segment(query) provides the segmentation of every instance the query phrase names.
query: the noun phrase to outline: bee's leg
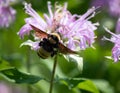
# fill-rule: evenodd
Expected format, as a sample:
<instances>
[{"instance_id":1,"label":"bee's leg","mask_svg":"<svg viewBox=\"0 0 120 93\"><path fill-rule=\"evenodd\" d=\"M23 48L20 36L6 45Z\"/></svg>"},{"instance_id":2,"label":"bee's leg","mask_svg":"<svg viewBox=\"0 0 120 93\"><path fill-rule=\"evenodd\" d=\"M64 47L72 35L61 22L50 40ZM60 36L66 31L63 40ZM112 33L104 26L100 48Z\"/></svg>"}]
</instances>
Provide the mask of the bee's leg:
<instances>
[{"instance_id":1,"label":"bee's leg","mask_svg":"<svg viewBox=\"0 0 120 93\"><path fill-rule=\"evenodd\" d=\"M52 57L55 55L53 51L51 54L51 58Z\"/></svg>"},{"instance_id":2,"label":"bee's leg","mask_svg":"<svg viewBox=\"0 0 120 93\"><path fill-rule=\"evenodd\" d=\"M44 42L42 40L39 44L39 46L43 46Z\"/></svg>"},{"instance_id":3,"label":"bee's leg","mask_svg":"<svg viewBox=\"0 0 120 93\"><path fill-rule=\"evenodd\" d=\"M54 49L51 54L51 58L52 57L57 54L58 51L55 49Z\"/></svg>"},{"instance_id":4,"label":"bee's leg","mask_svg":"<svg viewBox=\"0 0 120 93\"><path fill-rule=\"evenodd\" d=\"M40 41L39 46L43 46L49 41L45 38L44 37L42 41Z\"/></svg>"},{"instance_id":5,"label":"bee's leg","mask_svg":"<svg viewBox=\"0 0 120 93\"><path fill-rule=\"evenodd\" d=\"M53 50L56 50L57 47L58 49L58 44L53 44L51 45L56 49Z\"/></svg>"},{"instance_id":6,"label":"bee's leg","mask_svg":"<svg viewBox=\"0 0 120 93\"><path fill-rule=\"evenodd\" d=\"M58 53L54 51L51 53L51 57L52 57Z\"/></svg>"}]
</instances>

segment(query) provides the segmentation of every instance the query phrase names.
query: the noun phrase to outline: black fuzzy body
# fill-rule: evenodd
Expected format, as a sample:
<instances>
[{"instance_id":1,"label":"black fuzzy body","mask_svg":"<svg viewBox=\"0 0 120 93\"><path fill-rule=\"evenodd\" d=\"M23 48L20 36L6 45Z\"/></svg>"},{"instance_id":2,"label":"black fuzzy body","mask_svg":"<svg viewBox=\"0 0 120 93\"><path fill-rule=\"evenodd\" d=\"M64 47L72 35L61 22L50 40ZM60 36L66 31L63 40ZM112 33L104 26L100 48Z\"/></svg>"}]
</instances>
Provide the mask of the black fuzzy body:
<instances>
[{"instance_id":1,"label":"black fuzzy body","mask_svg":"<svg viewBox=\"0 0 120 93\"><path fill-rule=\"evenodd\" d=\"M41 40L39 44L40 48L42 48L42 50L39 50L38 53L39 56L44 59L50 56L52 57L57 53L58 49L59 40L57 36L53 35L48 35L48 37L47 38L43 38L42 42ZM42 51L43 49L44 51L45 52Z\"/></svg>"}]
</instances>

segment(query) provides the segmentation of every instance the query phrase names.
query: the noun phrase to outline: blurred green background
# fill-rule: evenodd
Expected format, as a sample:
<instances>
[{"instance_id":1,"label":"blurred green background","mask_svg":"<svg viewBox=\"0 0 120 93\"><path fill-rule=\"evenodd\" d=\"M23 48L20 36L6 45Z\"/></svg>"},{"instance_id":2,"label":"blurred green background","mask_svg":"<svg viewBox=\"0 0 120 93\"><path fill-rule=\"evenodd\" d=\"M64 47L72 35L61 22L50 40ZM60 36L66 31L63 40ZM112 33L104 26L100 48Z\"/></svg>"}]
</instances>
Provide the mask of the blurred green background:
<instances>
[{"instance_id":1,"label":"blurred green background","mask_svg":"<svg viewBox=\"0 0 120 93\"><path fill-rule=\"evenodd\" d=\"M57 67L56 75L58 76L65 77L72 77L76 78L81 77L91 79L99 89L101 93L120 93L120 63L115 63L111 60L104 57L107 56L111 56L111 50L113 46L113 44L107 41L105 41L101 40L103 36L108 36L109 38L109 34L104 31L103 26L103 25L107 26L110 30L114 32L115 30L116 20L117 18L110 16L107 12L107 10L100 10L92 20L92 22L98 22L101 24L95 32L97 36L96 40L94 44L95 49L91 48L89 48L83 51L81 51L80 56L83 57L83 64L84 64L82 73L78 71L76 64L73 62L67 62L60 58ZM20 44L29 38L25 36L24 40L21 40L17 34L21 27L25 24L24 19L29 15L25 14L24 7L22 3L22 1L19 1L21 2L12 5L13 8L17 10L16 18L13 24L8 28L0 28L0 41L1 39L0 46L0 58L3 60L7 61L13 66L19 69L20 71L25 72L29 72L35 75L39 76L44 77L49 80L50 76L51 78L51 73L50 73L52 69L53 61L50 59L43 60L39 58L35 52L31 50L26 46L20 48ZM10 83L12 82L1 74L0 77L0 87L4 85L4 86L8 88L9 92L5 92L8 93L48 93L49 83L43 80L42 80L35 84L30 85L26 84L20 84ZM63 2L68 2L68 10L73 14L83 14L91 7L90 4L93 0L51 0L51 1L53 5L55 1L57 1L61 4L65 3ZM48 12L47 9L47 0L27 0L25 1L31 3L33 8L41 15ZM55 85L54 92L57 93L90 93L85 91L71 90L67 87L64 85L60 83L56 83ZM4 93L2 92L0 90L0 93Z\"/></svg>"}]
</instances>

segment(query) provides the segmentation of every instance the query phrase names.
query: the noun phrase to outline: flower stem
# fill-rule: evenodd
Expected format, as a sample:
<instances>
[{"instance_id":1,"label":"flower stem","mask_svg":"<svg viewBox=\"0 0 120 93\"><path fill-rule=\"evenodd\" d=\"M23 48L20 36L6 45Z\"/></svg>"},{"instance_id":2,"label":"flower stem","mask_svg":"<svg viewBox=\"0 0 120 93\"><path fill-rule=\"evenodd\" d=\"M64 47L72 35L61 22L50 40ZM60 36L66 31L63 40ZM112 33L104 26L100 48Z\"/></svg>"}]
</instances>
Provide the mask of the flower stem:
<instances>
[{"instance_id":1,"label":"flower stem","mask_svg":"<svg viewBox=\"0 0 120 93\"><path fill-rule=\"evenodd\" d=\"M27 71L29 74L31 71L31 61L30 56L31 56L30 52L30 48L28 48L27 51L27 61L26 65ZM32 89L30 85L28 85L27 88L27 93L32 93Z\"/></svg>"},{"instance_id":2,"label":"flower stem","mask_svg":"<svg viewBox=\"0 0 120 93\"><path fill-rule=\"evenodd\" d=\"M28 48L27 51L27 64L26 62L27 71L28 73L32 72L30 71L31 69L31 64L30 55L31 57L30 52L30 48Z\"/></svg>"},{"instance_id":3,"label":"flower stem","mask_svg":"<svg viewBox=\"0 0 120 93\"><path fill-rule=\"evenodd\" d=\"M49 93L52 93L53 85L54 77L57 64L57 56L56 54L54 61L53 69L51 78L50 85Z\"/></svg>"}]
</instances>

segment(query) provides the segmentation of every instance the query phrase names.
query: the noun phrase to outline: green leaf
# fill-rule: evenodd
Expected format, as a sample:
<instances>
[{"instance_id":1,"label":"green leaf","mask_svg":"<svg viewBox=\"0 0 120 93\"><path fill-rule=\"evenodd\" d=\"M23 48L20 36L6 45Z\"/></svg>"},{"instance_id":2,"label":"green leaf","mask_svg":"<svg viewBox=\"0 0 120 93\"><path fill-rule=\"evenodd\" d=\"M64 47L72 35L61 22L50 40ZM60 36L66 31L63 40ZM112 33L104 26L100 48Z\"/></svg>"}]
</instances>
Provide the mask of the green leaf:
<instances>
[{"instance_id":1,"label":"green leaf","mask_svg":"<svg viewBox=\"0 0 120 93\"><path fill-rule=\"evenodd\" d=\"M61 78L57 77L57 81L61 83L66 85L69 89L73 89L76 88L87 91L91 93L99 93L99 91L96 87L92 81L86 78Z\"/></svg>"},{"instance_id":2,"label":"green leaf","mask_svg":"<svg viewBox=\"0 0 120 93\"><path fill-rule=\"evenodd\" d=\"M3 70L13 68L9 63L10 62L8 62L4 60L0 59L0 71Z\"/></svg>"},{"instance_id":3,"label":"green leaf","mask_svg":"<svg viewBox=\"0 0 120 93\"><path fill-rule=\"evenodd\" d=\"M86 81L84 80L88 80L84 78L58 78L58 81L62 82L64 84L70 88L68 89L71 89L75 87L80 83Z\"/></svg>"},{"instance_id":4,"label":"green leaf","mask_svg":"<svg viewBox=\"0 0 120 93\"><path fill-rule=\"evenodd\" d=\"M69 62L76 62L79 70L81 73L83 69L83 58L79 56L74 54L75 55L71 54L69 55L64 55L64 58Z\"/></svg>"},{"instance_id":5,"label":"green leaf","mask_svg":"<svg viewBox=\"0 0 120 93\"><path fill-rule=\"evenodd\" d=\"M91 80L87 80L83 82L80 82L77 87L83 90L90 91L88 92L95 93L99 93L99 91Z\"/></svg>"},{"instance_id":6,"label":"green leaf","mask_svg":"<svg viewBox=\"0 0 120 93\"><path fill-rule=\"evenodd\" d=\"M0 73L1 73L7 77L8 78L15 81L17 83L26 83L31 84L39 82L37 81L44 79L42 78L37 76L31 75L27 73L24 73L19 71L15 68L13 68L9 69L1 70Z\"/></svg>"},{"instance_id":7,"label":"green leaf","mask_svg":"<svg viewBox=\"0 0 120 93\"><path fill-rule=\"evenodd\" d=\"M109 83L108 81L99 79L100 80L93 80L93 81L98 88L102 93L114 93L114 89L113 88Z\"/></svg>"},{"instance_id":8,"label":"green leaf","mask_svg":"<svg viewBox=\"0 0 120 93\"><path fill-rule=\"evenodd\" d=\"M8 79L13 80L17 83L27 83L31 84L36 83L40 80L44 79L42 78L37 76L31 75L27 73L24 73L19 71L14 67L13 67L9 64L10 63L4 60L0 59L0 73L1 73L8 78Z\"/></svg>"}]
</instances>

